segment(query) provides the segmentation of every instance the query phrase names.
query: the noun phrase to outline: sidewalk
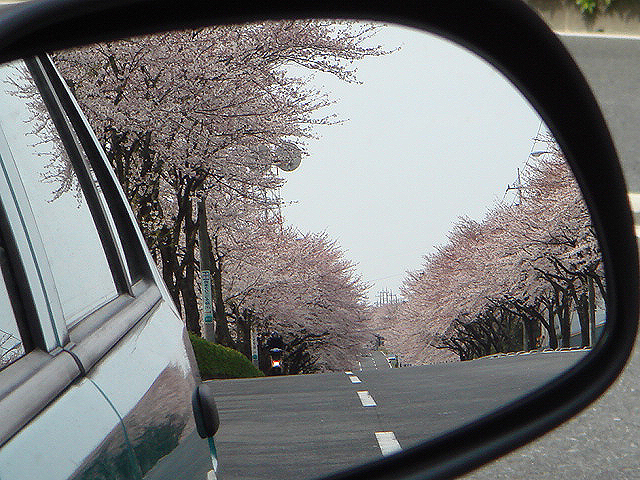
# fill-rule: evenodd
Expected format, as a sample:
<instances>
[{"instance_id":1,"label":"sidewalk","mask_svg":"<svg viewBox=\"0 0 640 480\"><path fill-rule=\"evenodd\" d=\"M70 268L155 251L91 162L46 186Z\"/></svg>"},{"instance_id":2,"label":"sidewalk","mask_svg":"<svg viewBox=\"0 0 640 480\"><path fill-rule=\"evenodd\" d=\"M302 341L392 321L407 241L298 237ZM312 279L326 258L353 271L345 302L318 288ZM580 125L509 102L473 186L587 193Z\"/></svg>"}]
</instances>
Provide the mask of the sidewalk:
<instances>
[{"instance_id":1,"label":"sidewalk","mask_svg":"<svg viewBox=\"0 0 640 480\"><path fill-rule=\"evenodd\" d=\"M616 0L614 7L611 11L597 14L591 18L582 14L574 0L526 0L524 1L537 11L554 31L558 33L575 34L602 34L610 36L640 36L640 4L635 0Z\"/></svg>"}]
</instances>

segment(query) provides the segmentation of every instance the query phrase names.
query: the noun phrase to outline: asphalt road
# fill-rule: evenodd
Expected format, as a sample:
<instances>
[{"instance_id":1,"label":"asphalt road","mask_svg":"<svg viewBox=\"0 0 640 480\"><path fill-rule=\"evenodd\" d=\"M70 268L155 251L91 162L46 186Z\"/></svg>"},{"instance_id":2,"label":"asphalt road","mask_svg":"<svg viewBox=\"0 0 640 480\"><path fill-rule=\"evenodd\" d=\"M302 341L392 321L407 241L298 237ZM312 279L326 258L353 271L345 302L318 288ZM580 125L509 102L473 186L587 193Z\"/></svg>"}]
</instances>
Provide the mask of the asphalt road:
<instances>
[{"instance_id":1,"label":"asphalt road","mask_svg":"<svg viewBox=\"0 0 640 480\"><path fill-rule=\"evenodd\" d=\"M359 358L357 362L357 370L366 370L377 369L381 368L386 369L390 367L385 355L380 351L372 351L369 355Z\"/></svg>"},{"instance_id":2,"label":"asphalt road","mask_svg":"<svg viewBox=\"0 0 640 480\"><path fill-rule=\"evenodd\" d=\"M376 458L399 447L407 447L468 422L524 394L574 363L583 353L563 352L484 359L470 362L390 369L378 355L361 359L364 370L352 370L352 374L340 373L248 379L213 381L220 415L221 426L216 438L220 464L219 479L226 480L314 478ZM377 363L378 367L367 365L367 360Z\"/></svg>"},{"instance_id":3,"label":"asphalt road","mask_svg":"<svg viewBox=\"0 0 640 480\"><path fill-rule=\"evenodd\" d=\"M635 351L629 363L616 383L597 401L573 419L528 445L463 477L466 480L556 480L560 478L574 480L623 480L640 479L640 357L637 342Z\"/></svg>"},{"instance_id":4,"label":"asphalt road","mask_svg":"<svg viewBox=\"0 0 640 480\"><path fill-rule=\"evenodd\" d=\"M570 52L585 75L599 103L612 134L623 168L629 191L640 192L640 122L640 40L632 38L570 36L564 35L561 39Z\"/></svg>"}]
</instances>

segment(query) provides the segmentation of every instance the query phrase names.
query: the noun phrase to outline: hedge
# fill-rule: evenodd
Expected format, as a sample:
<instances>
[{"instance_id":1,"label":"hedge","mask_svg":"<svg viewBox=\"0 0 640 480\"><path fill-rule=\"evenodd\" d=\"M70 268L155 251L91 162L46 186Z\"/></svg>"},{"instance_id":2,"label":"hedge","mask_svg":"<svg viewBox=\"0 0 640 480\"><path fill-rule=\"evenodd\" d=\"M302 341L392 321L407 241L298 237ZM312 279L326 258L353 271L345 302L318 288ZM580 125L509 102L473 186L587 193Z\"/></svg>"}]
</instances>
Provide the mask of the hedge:
<instances>
[{"instance_id":1,"label":"hedge","mask_svg":"<svg viewBox=\"0 0 640 480\"><path fill-rule=\"evenodd\" d=\"M196 335L188 333L191 341L202 380L215 379L241 378L258 377L265 375L251 363L244 355L237 351L227 347L212 343Z\"/></svg>"}]
</instances>

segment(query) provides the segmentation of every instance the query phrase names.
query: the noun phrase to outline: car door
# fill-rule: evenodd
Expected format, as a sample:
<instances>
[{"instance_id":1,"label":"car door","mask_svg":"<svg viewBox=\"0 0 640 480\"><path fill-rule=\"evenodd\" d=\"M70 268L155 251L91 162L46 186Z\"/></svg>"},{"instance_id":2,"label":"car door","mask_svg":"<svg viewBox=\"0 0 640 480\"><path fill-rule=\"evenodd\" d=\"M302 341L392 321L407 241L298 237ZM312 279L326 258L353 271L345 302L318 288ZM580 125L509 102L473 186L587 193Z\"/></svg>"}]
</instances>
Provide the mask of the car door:
<instances>
[{"instance_id":1,"label":"car door","mask_svg":"<svg viewBox=\"0 0 640 480\"><path fill-rule=\"evenodd\" d=\"M168 298L119 189L76 105L46 57L11 63L0 69L0 94L6 107L0 115L0 161L2 165L0 192L3 207L2 232L9 258L4 273L8 301L16 321L5 327L12 353L6 358L20 356L1 371L7 387L0 395L0 412L3 428L0 437L0 478L141 478L145 475L163 478L162 465L167 464L166 457L189 439L190 449L202 454L204 473L212 467L207 442L197 438L191 411L191 393L195 386L192 352L181 321ZM21 346L13 348L14 339L23 339Z\"/></svg>"}]
</instances>

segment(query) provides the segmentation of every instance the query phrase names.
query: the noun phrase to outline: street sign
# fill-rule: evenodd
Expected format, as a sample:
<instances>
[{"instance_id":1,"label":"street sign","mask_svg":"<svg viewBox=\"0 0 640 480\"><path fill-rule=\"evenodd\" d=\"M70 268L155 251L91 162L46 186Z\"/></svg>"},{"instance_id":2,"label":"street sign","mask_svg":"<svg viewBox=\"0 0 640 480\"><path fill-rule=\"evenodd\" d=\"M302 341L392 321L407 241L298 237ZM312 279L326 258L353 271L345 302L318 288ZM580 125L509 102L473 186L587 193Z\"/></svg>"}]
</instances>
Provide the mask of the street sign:
<instances>
[{"instance_id":1,"label":"street sign","mask_svg":"<svg viewBox=\"0 0 640 480\"><path fill-rule=\"evenodd\" d=\"M211 276L209 270L204 270L201 272L202 280L202 295L203 309L204 323L213 323L212 293L211 290Z\"/></svg>"},{"instance_id":2,"label":"street sign","mask_svg":"<svg viewBox=\"0 0 640 480\"><path fill-rule=\"evenodd\" d=\"M252 363L259 369L258 347L257 336L257 329L255 325L251 325L251 333L250 337L251 341L251 345Z\"/></svg>"}]
</instances>

